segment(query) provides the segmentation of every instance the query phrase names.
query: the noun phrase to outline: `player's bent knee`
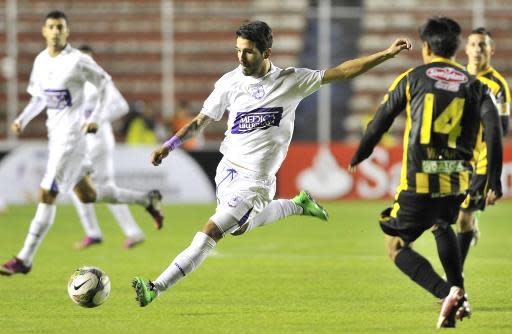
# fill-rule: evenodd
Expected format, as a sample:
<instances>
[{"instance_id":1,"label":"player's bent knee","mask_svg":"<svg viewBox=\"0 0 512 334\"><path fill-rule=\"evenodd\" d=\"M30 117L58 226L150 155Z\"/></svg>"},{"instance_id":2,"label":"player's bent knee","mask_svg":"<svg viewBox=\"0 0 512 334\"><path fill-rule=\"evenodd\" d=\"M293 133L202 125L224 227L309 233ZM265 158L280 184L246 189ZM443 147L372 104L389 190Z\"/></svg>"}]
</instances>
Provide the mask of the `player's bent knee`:
<instances>
[{"instance_id":1,"label":"player's bent knee","mask_svg":"<svg viewBox=\"0 0 512 334\"><path fill-rule=\"evenodd\" d=\"M405 247L406 247L405 243L398 237L394 237L386 235L385 238L386 244L386 248L388 255L392 261L394 261L399 252Z\"/></svg>"},{"instance_id":2,"label":"player's bent knee","mask_svg":"<svg viewBox=\"0 0 512 334\"><path fill-rule=\"evenodd\" d=\"M75 193L82 203L94 203L96 200L96 193L93 189L91 190L76 189L75 187Z\"/></svg>"},{"instance_id":3,"label":"player's bent knee","mask_svg":"<svg viewBox=\"0 0 512 334\"><path fill-rule=\"evenodd\" d=\"M41 188L40 187L39 198L39 199L41 203L50 204L54 204L55 201L58 195L58 192Z\"/></svg>"},{"instance_id":4,"label":"player's bent knee","mask_svg":"<svg viewBox=\"0 0 512 334\"><path fill-rule=\"evenodd\" d=\"M209 236L211 238L216 242L218 242L223 237L223 233L222 232L213 221L209 220L207 224L203 227L202 232Z\"/></svg>"},{"instance_id":5,"label":"player's bent knee","mask_svg":"<svg viewBox=\"0 0 512 334\"><path fill-rule=\"evenodd\" d=\"M473 230L474 218L475 215L474 212L465 212L461 211L459 214L457 222L460 232L468 232Z\"/></svg>"}]
</instances>

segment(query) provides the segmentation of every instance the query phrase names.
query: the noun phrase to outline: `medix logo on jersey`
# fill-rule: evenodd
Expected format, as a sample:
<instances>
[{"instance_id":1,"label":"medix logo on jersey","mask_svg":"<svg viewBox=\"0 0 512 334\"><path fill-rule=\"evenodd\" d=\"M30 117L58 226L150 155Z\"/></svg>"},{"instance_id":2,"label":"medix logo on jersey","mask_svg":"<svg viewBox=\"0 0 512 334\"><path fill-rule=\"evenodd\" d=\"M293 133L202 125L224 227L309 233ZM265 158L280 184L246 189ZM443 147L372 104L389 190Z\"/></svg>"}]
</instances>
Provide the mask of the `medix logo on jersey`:
<instances>
[{"instance_id":1,"label":"medix logo on jersey","mask_svg":"<svg viewBox=\"0 0 512 334\"><path fill-rule=\"evenodd\" d=\"M46 96L47 102L47 107L51 109L63 109L72 106L72 102L71 95L68 89L56 90L58 89L45 89L44 92Z\"/></svg>"},{"instance_id":2,"label":"medix logo on jersey","mask_svg":"<svg viewBox=\"0 0 512 334\"><path fill-rule=\"evenodd\" d=\"M236 117L232 128L230 133L236 134L240 134L249 133L254 131L258 129L267 129L273 126L279 126L280 122L282 118L283 108L281 107L274 107L270 108L259 108L252 110L248 112L239 112Z\"/></svg>"}]
</instances>

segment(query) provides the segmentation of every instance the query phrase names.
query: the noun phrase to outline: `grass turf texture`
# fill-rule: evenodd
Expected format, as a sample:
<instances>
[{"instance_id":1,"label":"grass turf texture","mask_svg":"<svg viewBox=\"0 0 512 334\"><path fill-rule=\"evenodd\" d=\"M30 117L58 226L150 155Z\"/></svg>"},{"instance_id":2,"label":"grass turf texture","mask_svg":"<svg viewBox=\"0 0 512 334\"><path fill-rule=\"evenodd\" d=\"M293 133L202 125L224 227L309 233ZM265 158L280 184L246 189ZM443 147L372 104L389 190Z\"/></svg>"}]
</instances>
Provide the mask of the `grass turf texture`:
<instances>
[{"instance_id":1,"label":"grass turf texture","mask_svg":"<svg viewBox=\"0 0 512 334\"><path fill-rule=\"evenodd\" d=\"M436 333L435 325L440 307L432 296L414 284L391 263L384 251L383 236L376 222L378 213L388 202L351 202L326 204L331 217L327 224L309 217L292 217L278 223L258 229L245 236L227 238L219 243L214 252L198 270L162 295L146 308L137 307L130 284L132 277L139 274L151 279L156 278L179 252L188 246L193 236L213 211L214 206L165 206L166 222L163 230L157 232L146 214L137 208L131 210L145 231L147 239L144 244L129 251L122 249L123 236L106 208L98 205L97 212L104 235L104 244L82 251L73 251L72 244L83 236L76 214L71 206L59 206L55 223L38 251L31 274L0 278L0 316L2 333L315 333ZM467 333L512 333L512 255L511 232L512 201L502 201L499 205L486 211L480 218L482 237L477 247L471 248L465 272L467 288L474 313L472 318L457 325ZM66 292L67 279L81 265L97 265L108 273L112 283L111 295L104 305L94 309L86 309L73 304ZM3 263L20 249L36 206L18 206L0 217L0 255ZM441 271L431 232L426 232L416 243L415 248L431 260L437 270Z\"/></svg>"}]
</instances>

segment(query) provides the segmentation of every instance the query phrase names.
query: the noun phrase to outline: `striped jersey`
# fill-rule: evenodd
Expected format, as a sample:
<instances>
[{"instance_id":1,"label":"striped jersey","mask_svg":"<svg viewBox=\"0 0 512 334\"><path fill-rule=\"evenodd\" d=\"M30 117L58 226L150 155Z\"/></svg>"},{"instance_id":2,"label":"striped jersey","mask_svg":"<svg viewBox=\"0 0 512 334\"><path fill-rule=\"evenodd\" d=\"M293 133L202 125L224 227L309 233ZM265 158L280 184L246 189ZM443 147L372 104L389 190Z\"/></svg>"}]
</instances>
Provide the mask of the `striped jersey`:
<instances>
[{"instance_id":1,"label":"striped jersey","mask_svg":"<svg viewBox=\"0 0 512 334\"><path fill-rule=\"evenodd\" d=\"M405 110L406 116L406 124L403 139L403 151L401 179L398 191L406 190L420 194L429 194L433 196L440 196L464 193L468 188L472 167L470 163L477 140L482 117L485 112L495 112L494 99L488 87L471 75L460 65L448 59L438 57L428 64L413 68L398 76L389 89L373 120L370 124L352 161L353 166L369 156L384 132L388 130L396 116ZM481 107L487 99L486 108Z\"/></svg>"}]
</instances>

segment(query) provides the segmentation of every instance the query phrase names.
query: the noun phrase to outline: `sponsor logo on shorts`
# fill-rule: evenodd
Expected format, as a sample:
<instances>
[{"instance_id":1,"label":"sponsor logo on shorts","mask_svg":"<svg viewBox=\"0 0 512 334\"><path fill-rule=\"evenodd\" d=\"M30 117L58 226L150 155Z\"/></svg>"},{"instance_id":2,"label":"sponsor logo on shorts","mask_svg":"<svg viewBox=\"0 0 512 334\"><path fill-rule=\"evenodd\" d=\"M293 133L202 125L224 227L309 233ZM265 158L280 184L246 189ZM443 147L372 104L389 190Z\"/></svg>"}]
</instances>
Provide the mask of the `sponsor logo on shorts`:
<instances>
[{"instance_id":1,"label":"sponsor logo on shorts","mask_svg":"<svg viewBox=\"0 0 512 334\"><path fill-rule=\"evenodd\" d=\"M71 95L68 89L57 90L55 89L48 89L44 91L46 97L47 103L47 107L51 109L56 109L61 110L66 108L72 106L72 102Z\"/></svg>"},{"instance_id":2,"label":"sponsor logo on shorts","mask_svg":"<svg viewBox=\"0 0 512 334\"><path fill-rule=\"evenodd\" d=\"M280 122L282 118L283 108L281 107L275 107L271 108L260 108L247 112L239 112L236 117L232 128L230 133L237 134L243 134L252 132L259 129L265 130L273 126L279 126Z\"/></svg>"}]
</instances>

